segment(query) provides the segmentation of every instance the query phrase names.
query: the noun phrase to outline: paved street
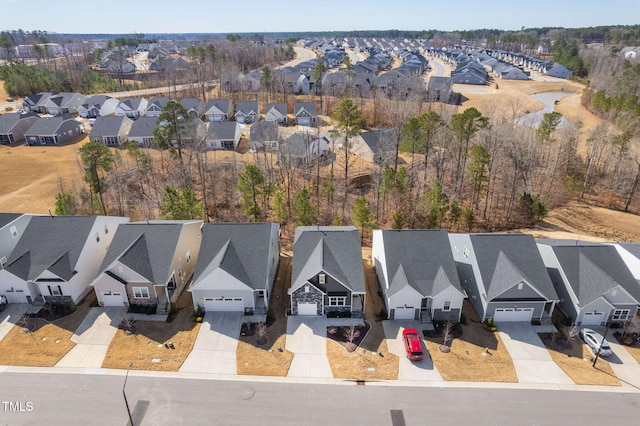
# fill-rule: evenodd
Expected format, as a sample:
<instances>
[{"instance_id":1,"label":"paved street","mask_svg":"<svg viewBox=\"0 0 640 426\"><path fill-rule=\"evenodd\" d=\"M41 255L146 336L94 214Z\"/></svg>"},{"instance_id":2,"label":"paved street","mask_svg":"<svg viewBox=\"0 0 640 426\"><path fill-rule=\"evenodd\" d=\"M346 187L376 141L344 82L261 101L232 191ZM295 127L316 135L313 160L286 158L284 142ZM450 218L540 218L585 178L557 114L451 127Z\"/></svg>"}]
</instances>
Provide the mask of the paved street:
<instances>
[{"instance_id":1,"label":"paved street","mask_svg":"<svg viewBox=\"0 0 640 426\"><path fill-rule=\"evenodd\" d=\"M189 380L163 377L161 373L130 372L125 389L135 425L247 425L254 424L277 425L379 425L383 426L442 424L505 425L525 424L548 425L608 424L636 425L640 394L507 389L465 388L452 383L445 387L419 388L383 384L359 386L349 383L328 385L257 382L248 381ZM58 425L81 424L126 425L127 415L123 395L124 375L94 375L3 373L0 401L32 405L32 411L10 411L0 404L0 423L12 425ZM405 423L396 422L400 417Z\"/></svg>"}]
</instances>

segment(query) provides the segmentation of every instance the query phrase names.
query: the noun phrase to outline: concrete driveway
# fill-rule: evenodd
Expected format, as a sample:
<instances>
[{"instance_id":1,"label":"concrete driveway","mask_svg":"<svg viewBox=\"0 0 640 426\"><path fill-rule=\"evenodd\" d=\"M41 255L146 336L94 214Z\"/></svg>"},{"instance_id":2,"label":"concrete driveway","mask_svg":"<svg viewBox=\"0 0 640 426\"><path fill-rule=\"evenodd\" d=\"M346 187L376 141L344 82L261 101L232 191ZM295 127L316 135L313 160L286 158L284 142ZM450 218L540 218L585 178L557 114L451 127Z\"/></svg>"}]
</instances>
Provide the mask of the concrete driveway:
<instances>
[{"instance_id":1,"label":"concrete driveway","mask_svg":"<svg viewBox=\"0 0 640 426\"><path fill-rule=\"evenodd\" d=\"M4 311L0 312L0 340L2 340L9 332L19 321L26 311L29 305L27 304L7 304Z\"/></svg>"},{"instance_id":2,"label":"concrete driveway","mask_svg":"<svg viewBox=\"0 0 640 426\"><path fill-rule=\"evenodd\" d=\"M537 333L535 327L528 323L499 323L498 328L499 334L513 361L519 383L556 384L575 384L560 368L552 359Z\"/></svg>"},{"instance_id":3,"label":"concrete driveway","mask_svg":"<svg viewBox=\"0 0 640 426\"><path fill-rule=\"evenodd\" d=\"M56 367L70 367L101 368L109 345L118 328L125 314L125 309L121 307L95 307L90 309L88 314L79 326L71 338L76 344L56 365Z\"/></svg>"},{"instance_id":4,"label":"concrete driveway","mask_svg":"<svg viewBox=\"0 0 640 426\"><path fill-rule=\"evenodd\" d=\"M403 321L389 320L383 322L383 327L388 350L399 357L399 363L398 380L419 381L439 381L443 380L440 374L432 361L425 344L422 342L425 358L421 361L412 361L408 359L406 353L402 336L402 331L406 328L415 328L420 334L423 341L422 330L423 326L417 321Z\"/></svg>"},{"instance_id":5,"label":"concrete driveway","mask_svg":"<svg viewBox=\"0 0 640 426\"><path fill-rule=\"evenodd\" d=\"M244 317L243 313L206 313L204 317L193 349L179 370L180 372L237 375L236 349Z\"/></svg>"},{"instance_id":6,"label":"concrete driveway","mask_svg":"<svg viewBox=\"0 0 640 426\"><path fill-rule=\"evenodd\" d=\"M605 357L601 359L608 362L623 386L631 386L635 388L640 388L640 365L629 353L624 346L618 343L617 339L613 336L613 332L609 330L605 337L612 349L612 355ZM605 327L588 326L602 335L607 331Z\"/></svg>"},{"instance_id":7,"label":"concrete driveway","mask_svg":"<svg viewBox=\"0 0 640 426\"><path fill-rule=\"evenodd\" d=\"M294 357L288 371L287 377L328 378L332 378L333 376L326 354L326 340L327 320L322 317L292 316L287 318L287 332L285 348L294 353Z\"/></svg>"}]
</instances>

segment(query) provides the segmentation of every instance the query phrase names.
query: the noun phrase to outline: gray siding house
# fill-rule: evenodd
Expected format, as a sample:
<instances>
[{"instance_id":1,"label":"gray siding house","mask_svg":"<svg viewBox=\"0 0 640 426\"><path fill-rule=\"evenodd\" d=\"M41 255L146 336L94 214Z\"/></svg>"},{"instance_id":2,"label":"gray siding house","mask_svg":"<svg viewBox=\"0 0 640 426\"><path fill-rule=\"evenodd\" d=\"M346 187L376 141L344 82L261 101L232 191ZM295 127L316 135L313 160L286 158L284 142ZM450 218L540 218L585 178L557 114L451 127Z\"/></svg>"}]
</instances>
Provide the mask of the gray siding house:
<instances>
[{"instance_id":1,"label":"gray siding house","mask_svg":"<svg viewBox=\"0 0 640 426\"><path fill-rule=\"evenodd\" d=\"M78 135L82 134L82 123L74 119L64 116L57 116L55 117L41 118L36 121L31 126L25 133L26 145L56 145L62 143L71 139Z\"/></svg>"},{"instance_id":2,"label":"gray siding house","mask_svg":"<svg viewBox=\"0 0 640 426\"><path fill-rule=\"evenodd\" d=\"M38 115L34 113L22 114L16 113L0 114L0 144L11 144L25 139L25 134L32 124L39 119Z\"/></svg>"},{"instance_id":3,"label":"gray siding house","mask_svg":"<svg viewBox=\"0 0 640 426\"><path fill-rule=\"evenodd\" d=\"M450 245L462 286L482 321L492 317L497 322L516 322L549 321L554 308L559 299L532 236L524 234L449 234Z\"/></svg>"},{"instance_id":4,"label":"gray siding house","mask_svg":"<svg viewBox=\"0 0 640 426\"><path fill-rule=\"evenodd\" d=\"M566 240L538 240L538 247L553 283L560 297L559 307L575 324L588 325L604 325L609 322L620 323L635 317L640 303L640 286L614 246Z\"/></svg>"}]
</instances>

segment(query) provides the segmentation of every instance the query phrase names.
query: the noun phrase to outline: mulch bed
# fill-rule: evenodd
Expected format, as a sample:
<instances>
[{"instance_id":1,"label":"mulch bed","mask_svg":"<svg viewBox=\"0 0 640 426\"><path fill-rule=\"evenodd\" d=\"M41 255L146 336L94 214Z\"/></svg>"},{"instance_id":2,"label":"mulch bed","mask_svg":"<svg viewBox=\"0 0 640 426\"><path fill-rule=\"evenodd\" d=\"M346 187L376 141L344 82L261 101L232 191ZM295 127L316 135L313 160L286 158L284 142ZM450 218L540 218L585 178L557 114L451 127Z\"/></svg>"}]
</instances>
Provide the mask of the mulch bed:
<instances>
[{"instance_id":1,"label":"mulch bed","mask_svg":"<svg viewBox=\"0 0 640 426\"><path fill-rule=\"evenodd\" d=\"M619 331L617 331L612 334L620 344L627 346L636 347L640 347L639 334L637 333L627 333L625 334Z\"/></svg>"},{"instance_id":2,"label":"mulch bed","mask_svg":"<svg viewBox=\"0 0 640 426\"><path fill-rule=\"evenodd\" d=\"M423 334L425 338L434 338L443 337L443 333L446 323L442 322L433 322L434 330L423 330ZM460 338L463 334L463 329L461 323L455 323L451 330L450 335L450 339L456 338Z\"/></svg>"},{"instance_id":3,"label":"mulch bed","mask_svg":"<svg viewBox=\"0 0 640 426\"><path fill-rule=\"evenodd\" d=\"M327 337L343 346L347 352L351 353L355 352L367 335L371 327L369 323L365 321L365 325L360 325L356 326L356 335L350 343L346 335L350 327L334 326L327 327Z\"/></svg>"}]
</instances>

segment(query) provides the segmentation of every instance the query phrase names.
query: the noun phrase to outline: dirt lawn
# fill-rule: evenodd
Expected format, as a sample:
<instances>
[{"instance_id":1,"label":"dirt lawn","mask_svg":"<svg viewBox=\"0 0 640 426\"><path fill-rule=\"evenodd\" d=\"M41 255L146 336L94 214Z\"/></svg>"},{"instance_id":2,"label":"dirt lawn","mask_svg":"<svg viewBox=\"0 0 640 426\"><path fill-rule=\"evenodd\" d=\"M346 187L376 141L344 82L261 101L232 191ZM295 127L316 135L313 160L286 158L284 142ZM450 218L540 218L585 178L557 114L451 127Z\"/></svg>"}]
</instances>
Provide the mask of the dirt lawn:
<instances>
[{"instance_id":1,"label":"dirt lawn","mask_svg":"<svg viewBox=\"0 0 640 426\"><path fill-rule=\"evenodd\" d=\"M58 146L52 146L0 145L0 160L4 166L0 168L0 181L4 182L0 188L0 211L6 212L29 213L46 213L55 209L55 196L60 191L61 183L66 190L73 188L79 190L83 184L78 151L84 142L88 141L88 136L83 136Z\"/></svg>"},{"instance_id":2,"label":"dirt lawn","mask_svg":"<svg viewBox=\"0 0 640 426\"><path fill-rule=\"evenodd\" d=\"M483 327L469 302L465 301L463 305L463 312L467 318L468 325L462 325L463 332L462 336L450 342L451 349L449 353L442 352L439 348L443 341L442 337L427 337L425 341L428 350L434 364L445 381L452 381L485 382L507 382L514 383L518 381L511 357L501 340L497 332L488 332Z\"/></svg>"},{"instance_id":3,"label":"dirt lawn","mask_svg":"<svg viewBox=\"0 0 640 426\"><path fill-rule=\"evenodd\" d=\"M71 339L74 332L86 316L90 308L90 301L93 297L87 296L84 302L79 304L76 311L65 317L50 323L41 319L29 319L28 323L36 325L36 330L30 333L21 333L22 325L15 325L0 343L0 365L52 367L70 351L76 344Z\"/></svg>"},{"instance_id":4,"label":"dirt lawn","mask_svg":"<svg viewBox=\"0 0 640 426\"><path fill-rule=\"evenodd\" d=\"M361 380L397 380L399 360L397 356L389 352L386 342L382 323L377 320L377 315L385 304L378 294L379 286L374 267L370 264L371 249L365 248L363 252L363 259L365 272L366 286L365 318L371 326L369 332L357 350L352 353L348 353L343 346L329 338L326 339L326 346L327 356L334 378Z\"/></svg>"},{"instance_id":5,"label":"dirt lawn","mask_svg":"<svg viewBox=\"0 0 640 426\"><path fill-rule=\"evenodd\" d=\"M160 321L136 321L136 334L128 335L122 330L117 331L108 348L102 368L127 369L130 363L134 364L130 367L135 370L177 371L191 351L195 342L200 325L191 321L191 316L193 309L191 294L185 290L180 296L177 303L179 311L171 323ZM175 349L166 348L163 344L172 342Z\"/></svg>"},{"instance_id":6,"label":"dirt lawn","mask_svg":"<svg viewBox=\"0 0 640 426\"><path fill-rule=\"evenodd\" d=\"M289 298L287 293L291 280L291 267L292 257L288 255L281 255L269 306L274 311L275 321L267 329L267 342L264 346L257 343L258 337L257 333L251 336L240 336L236 350L237 373L243 375L278 376L286 376L293 358L294 354L285 348L287 321L285 313L289 306Z\"/></svg>"},{"instance_id":7,"label":"dirt lawn","mask_svg":"<svg viewBox=\"0 0 640 426\"><path fill-rule=\"evenodd\" d=\"M620 382L613 371L610 365L604 358L600 358L596 364L596 368L592 367L592 355L587 345L583 344L578 337L573 338L568 341L563 337L559 337L553 343L549 334L541 334L540 336L548 351L554 361L576 384L585 385L620 386Z\"/></svg>"}]
</instances>

